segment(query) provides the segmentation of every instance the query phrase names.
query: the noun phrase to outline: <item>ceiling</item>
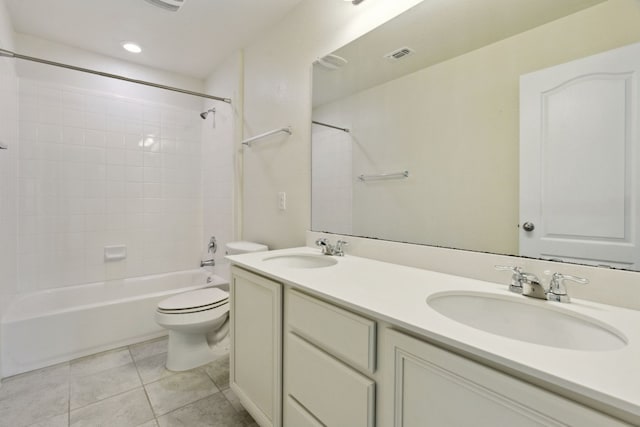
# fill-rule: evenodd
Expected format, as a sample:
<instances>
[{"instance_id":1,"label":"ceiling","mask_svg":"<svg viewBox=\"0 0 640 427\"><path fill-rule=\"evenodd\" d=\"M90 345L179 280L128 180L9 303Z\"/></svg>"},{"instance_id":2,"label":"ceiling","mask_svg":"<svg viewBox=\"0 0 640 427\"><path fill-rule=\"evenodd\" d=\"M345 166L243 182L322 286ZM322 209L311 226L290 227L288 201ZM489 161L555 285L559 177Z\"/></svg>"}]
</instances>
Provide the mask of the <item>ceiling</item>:
<instances>
[{"instance_id":1,"label":"ceiling","mask_svg":"<svg viewBox=\"0 0 640 427\"><path fill-rule=\"evenodd\" d=\"M346 64L334 69L328 69L315 63L313 85L313 107L333 101L472 51L603 2L604 0L429 0L420 3L411 9L333 53L346 60ZM391 61L383 56L404 46L414 50L415 54L406 56L398 61Z\"/></svg>"},{"instance_id":2,"label":"ceiling","mask_svg":"<svg viewBox=\"0 0 640 427\"><path fill-rule=\"evenodd\" d=\"M264 30L277 22L302 0L185 0L184 6L177 12L170 12L154 6L143 0L5 0L15 31L128 61L197 78L203 79L233 52L247 45ZM134 41L142 47L143 52L139 54L127 53L121 46L122 41Z\"/></svg>"}]
</instances>

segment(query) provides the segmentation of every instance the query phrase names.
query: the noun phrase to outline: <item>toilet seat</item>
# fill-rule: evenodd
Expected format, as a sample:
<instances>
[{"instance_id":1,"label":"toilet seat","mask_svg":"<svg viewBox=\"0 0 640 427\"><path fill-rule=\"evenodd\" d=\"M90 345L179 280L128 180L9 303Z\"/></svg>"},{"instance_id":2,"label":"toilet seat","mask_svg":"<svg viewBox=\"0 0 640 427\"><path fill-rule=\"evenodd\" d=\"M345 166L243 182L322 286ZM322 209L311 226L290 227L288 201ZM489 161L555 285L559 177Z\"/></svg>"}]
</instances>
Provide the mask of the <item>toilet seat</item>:
<instances>
[{"instance_id":1,"label":"toilet seat","mask_svg":"<svg viewBox=\"0 0 640 427\"><path fill-rule=\"evenodd\" d=\"M218 288L206 288L198 290L187 292L165 299L158 304L157 311L164 314L178 314L193 313L211 310L222 306L229 303L229 294Z\"/></svg>"}]
</instances>

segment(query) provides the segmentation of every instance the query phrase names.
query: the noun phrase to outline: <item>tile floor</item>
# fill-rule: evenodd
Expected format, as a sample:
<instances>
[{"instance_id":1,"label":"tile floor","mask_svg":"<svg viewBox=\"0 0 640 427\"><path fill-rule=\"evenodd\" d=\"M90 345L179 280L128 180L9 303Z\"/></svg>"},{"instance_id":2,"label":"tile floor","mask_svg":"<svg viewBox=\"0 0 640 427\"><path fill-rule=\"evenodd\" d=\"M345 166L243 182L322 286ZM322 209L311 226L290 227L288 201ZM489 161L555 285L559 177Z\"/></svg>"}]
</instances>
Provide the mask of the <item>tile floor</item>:
<instances>
[{"instance_id":1,"label":"tile floor","mask_svg":"<svg viewBox=\"0 0 640 427\"><path fill-rule=\"evenodd\" d=\"M166 337L121 348L5 379L0 388L0 427L37 427L80 426L139 427L196 426L219 427L253 427L258 425L242 407L229 387L229 359L227 354L205 366L188 371L176 373L164 369L167 345Z\"/></svg>"}]
</instances>

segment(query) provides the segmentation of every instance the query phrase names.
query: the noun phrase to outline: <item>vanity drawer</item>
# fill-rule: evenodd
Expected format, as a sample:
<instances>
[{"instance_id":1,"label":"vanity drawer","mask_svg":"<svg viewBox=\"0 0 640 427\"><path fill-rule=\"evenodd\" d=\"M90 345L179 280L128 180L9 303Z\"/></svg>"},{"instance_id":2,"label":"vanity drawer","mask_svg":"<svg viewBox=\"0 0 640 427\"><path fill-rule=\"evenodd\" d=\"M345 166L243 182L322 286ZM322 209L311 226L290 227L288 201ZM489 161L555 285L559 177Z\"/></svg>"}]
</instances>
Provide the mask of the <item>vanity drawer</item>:
<instances>
[{"instance_id":1,"label":"vanity drawer","mask_svg":"<svg viewBox=\"0 0 640 427\"><path fill-rule=\"evenodd\" d=\"M323 427L323 425L311 414L290 396L286 399L285 410L285 425L299 427Z\"/></svg>"},{"instance_id":2,"label":"vanity drawer","mask_svg":"<svg viewBox=\"0 0 640 427\"><path fill-rule=\"evenodd\" d=\"M287 364L286 374L288 399L292 397L311 413L322 425L329 426L371 427L374 425L375 385L373 381L344 364L292 333L288 333Z\"/></svg>"},{"instance_id":3,"label":"vanity drawer","mask_svg":"<svg viewBox=\"0 0 640 427\"><path fill-rule=\"evenodd\" d=\"M376 322L295 291L291 290L288 294L286 319L289 326L294 332L348 363L367 372L373 373L375 370Z\"/></svg>"}]
</instances>

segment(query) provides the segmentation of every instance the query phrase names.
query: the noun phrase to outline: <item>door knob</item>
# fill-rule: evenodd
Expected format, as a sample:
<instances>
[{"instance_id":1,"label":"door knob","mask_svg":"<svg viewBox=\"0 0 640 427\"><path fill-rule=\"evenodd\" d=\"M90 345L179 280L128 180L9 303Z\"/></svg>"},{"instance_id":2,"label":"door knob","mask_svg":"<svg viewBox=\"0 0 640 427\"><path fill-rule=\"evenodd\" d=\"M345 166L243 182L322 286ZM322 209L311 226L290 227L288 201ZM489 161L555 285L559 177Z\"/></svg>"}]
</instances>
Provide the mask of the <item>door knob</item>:
<instances>
[{"instance_id":1,"label":"door knob","mask_svg":"<svg viewBox=\"0 0 640 427\"><path fill-rule=\"evenodd\" d=\"M522 227L526 232L530 232L534 230L535 229L535 225L533 223L529 222L525 222Z\"/></svg>"}]
</instances>

